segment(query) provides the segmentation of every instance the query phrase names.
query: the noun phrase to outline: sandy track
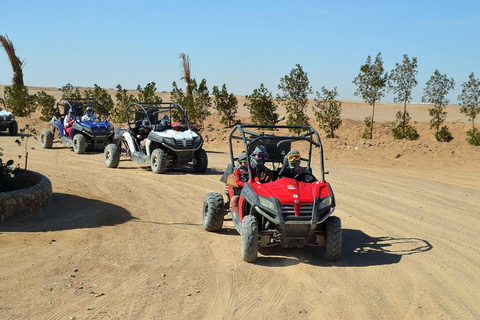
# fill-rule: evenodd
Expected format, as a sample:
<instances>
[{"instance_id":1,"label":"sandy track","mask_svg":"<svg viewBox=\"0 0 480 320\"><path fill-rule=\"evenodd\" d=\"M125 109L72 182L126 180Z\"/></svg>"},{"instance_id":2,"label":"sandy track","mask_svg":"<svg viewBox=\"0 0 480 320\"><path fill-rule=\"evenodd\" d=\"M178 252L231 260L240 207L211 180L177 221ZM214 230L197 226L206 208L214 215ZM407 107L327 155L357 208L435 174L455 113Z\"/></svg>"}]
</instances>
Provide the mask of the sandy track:
<instances>
[{"instance_id":1,"label":"sandy track","mask_svg":"<svg viewBox=\"0 0 480 320\"><path fill-rule=\"evenodd\" d=\"M207 149L210 163L207 175L200 175L175 169L164 175L154 175L149 169L126 160L121 162L118 169L107 169L103 164L103 153L78 155L55 143L52 150L35 149L29 159L29 167L48 176L54 186L54 204L46 211L33 217L6 221L0 224L0 319L67 319L73 316L82 319L250 319L254 316L267 319L359 319L480 319L480 284L479 189L471 181L479 181L479 172L470 173L469 179L446 180L438 178L449 174L448 169L436 169L435 174L416 175L412 172L378 167L354 167L337 163L327 164L328 178L335 192L337 203L336 215L342 218L344 238L343 259L337 263L325 262L322 248L308 247L300 250L273 248L262 250L256 263L248 264L241 260L241 240L229 219L220 233L207 233L201 225L201 209L204 195L211 191L222 192L224 187L218 180L229 158L221 151ZM1 145L6 156L18 153L18 148L9 136L0 136ZM466 170L457 174L468 176Z\"/></svg>"}]
</instances>

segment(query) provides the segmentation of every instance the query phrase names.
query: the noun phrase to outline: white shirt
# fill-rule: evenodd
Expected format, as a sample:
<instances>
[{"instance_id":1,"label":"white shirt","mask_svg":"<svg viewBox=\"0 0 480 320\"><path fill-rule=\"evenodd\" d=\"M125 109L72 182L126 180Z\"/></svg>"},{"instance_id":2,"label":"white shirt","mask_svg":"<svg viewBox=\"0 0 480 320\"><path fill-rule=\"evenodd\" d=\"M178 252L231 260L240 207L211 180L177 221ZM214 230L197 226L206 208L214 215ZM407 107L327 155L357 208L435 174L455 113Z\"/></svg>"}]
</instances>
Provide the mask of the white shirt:
<instances>
[{"instance_id":1,"label":"white shirt","mask_svg":"<svg viewBox=\"0 0 480 320\"><path fill-rule=\"evenodd\" d=\"M97 120L97 116L95 114L91 113L90 115L86 114L82 117L81 121L83 122L88 121L93 121Z\"/></svg>"}]
</instances>

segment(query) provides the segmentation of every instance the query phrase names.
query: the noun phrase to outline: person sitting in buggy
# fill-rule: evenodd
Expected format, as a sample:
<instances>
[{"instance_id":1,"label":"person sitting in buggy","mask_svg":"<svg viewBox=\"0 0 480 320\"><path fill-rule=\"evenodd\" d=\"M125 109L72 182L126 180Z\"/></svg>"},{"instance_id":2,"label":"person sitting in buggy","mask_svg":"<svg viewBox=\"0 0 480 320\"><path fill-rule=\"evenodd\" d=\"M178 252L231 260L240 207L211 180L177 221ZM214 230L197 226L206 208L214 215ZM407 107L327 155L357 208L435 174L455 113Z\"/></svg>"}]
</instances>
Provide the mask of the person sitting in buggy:
<instances>
[{"instance_id":1,"label":"person sitting in buggy","mask_svg":"<svg viewBox=\"0 0 480 320\"><path fill-rule=\"evenodd\" d=\"M300 166L301 161L301 157L299 151L295 150L290 150L284 159L284 166L279 173L279 178L287 177L292 178L298 177L300 175L305 176L306 179L309 180L313 179L313 176L308 168ZM304 181L307 182L312 182L310 181Z\"/></svg>"},{"instance_id":2,"label":"person sitting in buggy","mask_svg":"<svg viewBox=\"0 0 480 320\"><path fill-rule=\"evenodd\" d=\"M164 131L168 129L172 129L173 128L170 124L168 115L164 114L161 119L159 124L157 125L156 130L157 131Z\"/></svg>"},{"instance_id":3,"label":"person sitting in buggy","mask_svg":"<svg viewBox=\"0 0 480 320\"><path fill-rule=\"evenodd\" d=\"M247 160L247 154L243 151L238 158L238 163L235 167L233 176L235 181L234 194L231 200L231 206L234 211L238 212L238 208L239 196L243 187L249 178Z\"/></svg>"},{"instance_id":4,"label":"person sitting in buggy","mask_svg":"<svg viewBox=\"0 0 480 320\"><path fill-rule=\"evenodd\" d=\"M141 124L142 125L135 129L137 139L139 140L142 147L145 148L146 143L147 139L146 139L149 134L151 130L151 126L149 121L147 119L143 119L145 120L142 120Z\"/></svg>"},{"instance_id":5,"label":"person sitting in buggy","mask_svg":"<svg viewBox=\"0 0 480 320\"><path fill-rule=\"evenodd\" d=\"M254 150L250 159L252 170L253 179L262 183L274 181L274 172L264 165L268 154L264 145L258 145Z\"/></svg>"},{"instance_id":6,"label":"person sitting in buggy","mask_svg":"<svg viewBox=\"0 0 480 320\"><path fill-rule=\"evenodd\" d=\"M64 125L65 131L68 136L70 136L72 128L72 126L75 121L75 113L73 109L70 109L64 120Z\"/></svg>"},{"instance_id":7,"label":"person sitting in buggy","mask_svg":"<svg viewBox=\"0 0 480 320\"><path fill-rule=\"evenodd\" d=\"M93 108L91 107L87 107L86 111L81 120L83 122L89 121L93 121L98 122L97 115L93 113Z\"/></svg>"}]
</instances>

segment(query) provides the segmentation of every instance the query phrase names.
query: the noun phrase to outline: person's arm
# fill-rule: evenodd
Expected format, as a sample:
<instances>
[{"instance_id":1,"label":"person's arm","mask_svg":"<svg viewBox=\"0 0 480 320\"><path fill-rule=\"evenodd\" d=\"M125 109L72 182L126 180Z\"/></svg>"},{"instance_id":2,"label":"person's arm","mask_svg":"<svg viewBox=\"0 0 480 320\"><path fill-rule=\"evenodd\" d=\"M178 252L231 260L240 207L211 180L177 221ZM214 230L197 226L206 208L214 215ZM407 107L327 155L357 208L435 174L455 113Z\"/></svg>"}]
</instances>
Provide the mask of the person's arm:
<instances>
[{"instance_id":1,"label":"person's arm","mask_svg":"<svg viewBox=\"0 0 480 320\"><path fill-rule=\"evenodd\" d=\"M241 181L240 177L241 173L239 168L237 168L234 173L234 175L236 183L239 187L243 187L245 184L245 182Z\"/></svg>"}]
</instances>

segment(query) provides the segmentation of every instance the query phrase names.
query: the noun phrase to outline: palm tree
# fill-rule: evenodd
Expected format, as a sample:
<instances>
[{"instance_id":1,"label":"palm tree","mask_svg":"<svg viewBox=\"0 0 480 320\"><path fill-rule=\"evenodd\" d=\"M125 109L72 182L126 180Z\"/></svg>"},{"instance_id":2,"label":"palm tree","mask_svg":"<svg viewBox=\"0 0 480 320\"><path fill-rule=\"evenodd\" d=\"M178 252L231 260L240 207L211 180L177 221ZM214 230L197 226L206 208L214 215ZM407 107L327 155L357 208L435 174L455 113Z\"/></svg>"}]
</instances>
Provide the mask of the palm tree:
<instances>
[{"instance_id":1,"label":"palm tree","mask_svg":"<svg viewBox=\"0 0 480 320\"><path fill-rule=\"evenodd\" d=\"M186 84L186 93L187 97L192 97L191 78L190 65L190 61L189 56L183 53L180 53L179 56L182 60L183 72L184 75L182 76L181 80L185 80Z\"/></svg>"},{"instance_id":2,"label":"palm tree","mask_svg":"<svg viewBox=\"0 0 480 320\"><path fill-rule=\"evenodd\" d=\"M23 86L24 86L23 76L23 72L22 69L24 61L21 61L20 58L15 55L15 49L12 42L10 40L6 34L4 38L4 36L0 35L0 42L4 48L7 54L13 69L13 76L12 81L14 85L17 84Z\"/></svg>"}]
</instances>

